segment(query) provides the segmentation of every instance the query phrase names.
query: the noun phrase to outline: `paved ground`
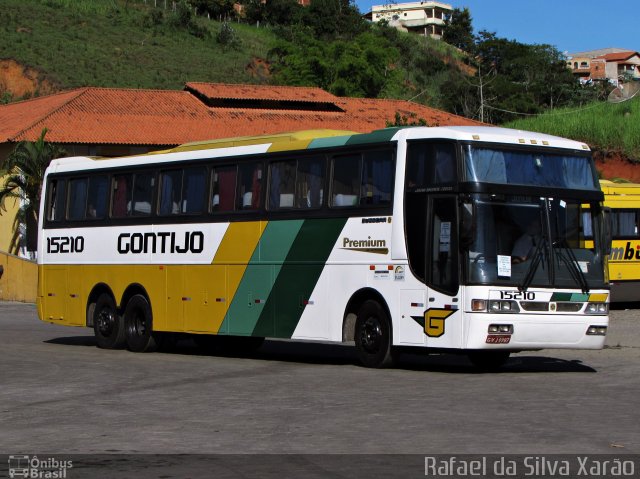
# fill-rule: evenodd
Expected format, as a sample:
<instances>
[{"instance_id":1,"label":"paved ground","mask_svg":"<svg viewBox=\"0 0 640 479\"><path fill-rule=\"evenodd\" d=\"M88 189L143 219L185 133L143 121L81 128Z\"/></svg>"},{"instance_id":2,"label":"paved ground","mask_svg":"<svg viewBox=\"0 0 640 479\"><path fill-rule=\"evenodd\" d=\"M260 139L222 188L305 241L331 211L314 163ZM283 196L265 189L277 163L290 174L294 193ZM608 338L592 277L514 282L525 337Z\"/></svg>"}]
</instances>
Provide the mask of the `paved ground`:
<instances>
[{"instance_id":1,"label":"paved ground","mask_svg":"<svg viewBox=\"0 0 640 479\"><path fill-rule=\"evenodd\" d=\"M184 340L174 353L135 354L125 351L107 351L96 348L90 329L70 328L38 322L34 305L0 302L0 454L35 453L42 451L55 454L140 453L162 454L173 453L420 454L546 454L578 453L583 454L640 453L640 419L638 379L640 375L640 310L614 310L606 349L599 351L545 351L515 354L502 373L478 374L464 358L449 355L405 356L397 369L376 371L357 366L352 348L346 346L268 341L259 352L249 357L221 357L204 354Z\"/></svg>"}]
</instances>

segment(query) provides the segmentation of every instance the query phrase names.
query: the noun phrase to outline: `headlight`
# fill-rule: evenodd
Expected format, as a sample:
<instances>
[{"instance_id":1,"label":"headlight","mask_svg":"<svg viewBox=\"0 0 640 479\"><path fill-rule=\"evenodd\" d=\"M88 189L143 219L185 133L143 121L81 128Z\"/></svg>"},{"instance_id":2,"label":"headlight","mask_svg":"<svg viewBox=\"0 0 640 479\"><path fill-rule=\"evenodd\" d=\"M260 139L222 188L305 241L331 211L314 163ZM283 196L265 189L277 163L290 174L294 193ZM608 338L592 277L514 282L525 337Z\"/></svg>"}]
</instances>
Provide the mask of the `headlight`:
<instances>
[{"instance_id":1,"label":"headlight","mask_svg":"<svg viewBox=\"0 0 640 479\"><path fill-rule=\"evenodd\" d=\"M608 314L609 308L609 303L587 303L585 310L585 314L593 314L604 315Z\"/></svg>"},{"instance_id":2,"label":"headlight","mask_svg":"<svg viewBox=\"0 0 640 479\"><path fill-rule=\"evenodd\" d=\"M520 311L518 304L514 301L504 300L489 300L489 311L497 313L516 313Z\"/></svg>"}]
</instances>

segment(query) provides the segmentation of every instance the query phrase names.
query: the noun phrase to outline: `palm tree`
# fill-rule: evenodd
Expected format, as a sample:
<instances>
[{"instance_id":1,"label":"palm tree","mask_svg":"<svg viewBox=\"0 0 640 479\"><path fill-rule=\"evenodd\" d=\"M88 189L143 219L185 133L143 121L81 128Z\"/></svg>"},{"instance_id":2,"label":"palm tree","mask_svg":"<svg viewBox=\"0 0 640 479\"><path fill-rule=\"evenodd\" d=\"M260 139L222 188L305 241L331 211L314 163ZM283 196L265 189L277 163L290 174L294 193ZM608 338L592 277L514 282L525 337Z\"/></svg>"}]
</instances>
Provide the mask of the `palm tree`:
<instances>
[{"instance_id":1,"label":"palm tree","mask_svg":"<svg viewBox=\"0 0 640 479\"><path fill-rule=\"evenodd\" d=\"M5 202L9 200L20 201L21 206L14 222L14 234L12 238L10 249L14 252L19 252L21 233L26 227L27 251L37 251L37 228L41 189L45 171L51 161L66 154L64 150L58 146L44 141L48 129L44 128L36 142L24 141L20 142L8 156L4 166L0 171L0 214L7 211Z\"/></svg>"}]
</instances>

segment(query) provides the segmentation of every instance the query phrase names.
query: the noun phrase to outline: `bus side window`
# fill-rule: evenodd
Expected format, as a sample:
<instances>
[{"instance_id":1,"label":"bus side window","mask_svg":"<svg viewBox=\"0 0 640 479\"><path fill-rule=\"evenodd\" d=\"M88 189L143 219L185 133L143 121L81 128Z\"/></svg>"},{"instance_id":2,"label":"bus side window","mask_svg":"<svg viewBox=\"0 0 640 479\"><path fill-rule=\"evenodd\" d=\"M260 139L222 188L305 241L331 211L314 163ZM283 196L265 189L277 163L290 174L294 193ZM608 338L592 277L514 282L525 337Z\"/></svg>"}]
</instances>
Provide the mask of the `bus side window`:
<instances>
[{"instance_id":1,"label":"bus side window","mask_svg":"<svg viewBox=\"0 0 640 479\"><path fill-rule=\"evenodd\" d=\"M83 178L79 179L74 179L70 180L69 185L68 212L68 220L82 220L85 216L85 210L87 203L87 178Z\"/></svg>"},{"instance_id":2,"label":"bus side window","mask_svg":"<svg viewBox=\"0 0 640 479\"><path fill-rule=\"evenodd\" d=\"M338 207L350 207L357 206L359 201L361 177L361 157L358 153L357 155L342 156L333 158L332 183L332 188L331 192L332 198L331 206Z\"/></svg>"},{"instance_id":3,"label":"bus side window","mask_svg":"<svg viewBox=\"0 0 640 479\"><path fill-rule=\"evenodd\" d=\"M318 208L322 205L323 199L323 189L325 169L325 165L324 158L320 157L310 158L298 160L295 191L295 206L298 208Z\"/></svg>"},{"instance_id":4,"label":"bus side window","mask_svg":"<svg viewBox=\"0 0 640 479\"><path fill-rule=\"evenodd\" d=\"M457 174L456 171L456 160L454 144L450 143L437 143L433 142L421 143L410 143L408 149L406 184L407 190L419 190L431 187L439 187L455 183Z\"/></svg>"},{"instance_id":5,"label":"bus side window","mask_svg":"<svg viewBox=\"0 0 640 479\"><path fill-rule=\"evenodd\" d=\"M270 169L269 192L269 210L289 209L294 207L294 201L296 178L297 160L286 160L270 163Z\"/></svg>"},{"instance_id":6,"label":"bus side window","mask_svg":"<svg viewBox=\"0 0 640 479\"><path fill-rule=\"evenodd\" d=\"M183 170L174 170L170 171L163 171L161 174L160 185L160 200L159 215L169 215L178 214L180 211L179 205L181 200L182 188L182 180Z\"/></svg>"},{"instance_id":7,"label":"bus side window","mask_svg":"<svg viewBox=\"0 0 640 479\"><path fill-rule=\"evenodd\" d=\"M612 229L613 237L626 237L631 238L638 237L638 232L637 213L634 211L628 211L612 210Z\"/></svg>"},{"instance_id":8,"label":"bus side window","mask_svg":"<svg viewBox=\"0 0 640 479\"><path fill-rule=\"evenodd\" d=\"M133 196L132 200L133 206L132 210L134 215L139 216L151 215L151 209L154 180L153 175L148 173L136 173L134 176L134 181Z\"/></svg>"},{"instance_id":9,"label":"bus side window","mask_svg":"<svg viewBox=\"0 0 640 479\"><path fill-rule=\"evenodd\" d=\"M191 167L184 170L182 204L182 212L188 214L203 213L205 203L206 181L206 167Z\"/></svg>"},{"instance_id":10,"label":"bus side window","mask_svg":"<svg viewBox=\"0 0 640 479\"><path fill-rule=\"evenodd\" d=\"M62 180L52 180L49 182L48 193L48 202L47 219L50 221L59 221L64 220L65 180L61 179Z\"/></svg>"},{"instance_id":11,"label":"bus side window","mask_svg":"<svg viewBox=\"0 0 640 479\"><path fill-rule=\"evenodd\" d=\"M127 174L125 175L118 175L114 176L112 184L112 198L111 213L112 217L121 218L130 215L132 175Z\"/></svg>"},{"instance_id":12,"label":"bus side window","mask_svg":"<svg viewBox=\"0 0 640 479\"><path fill-rule=\"evenodd\" d=\"M365 153L363 161L363 177L360 195L360 205L368 204L383 205L391 203L394 177L394 168L393 159L391 151L375 151Z\"/></svg>"},{"instance_id":13,"label":"bus side window","mask_svg":"<svg viewBox=\"0 0 640 479\"><path fill-rule=\"evenodd\" d=\"M106 218L108 197L108 181L107 176L102 175L89 178L89 184L87 206L85 217L89 219L101 219Z\"/></svg>"},{"instance_id":14,"label":"bus side window","mask_svg":"<svg viewBox=\"0 0 640 479\"><path fill-rule=\"evenodd\" d=\"M261 208L261 193L262 171L262 163L247 163L238 165L239 175L238 173L237 204L238 210L255 210Z\"/></svg>"},{"instance_id":15,"label":"bus side window","mask_svg":"<svg viewBox=\"0 0 640 479\"><path fill-rule=\"evenodd\" d=\"M224 166L222 167L217 167L212 170L212 195L211 202L212 212L230 212L234 211L234 205L237 177L237 166Z\"/></svg>"}]
</instances>

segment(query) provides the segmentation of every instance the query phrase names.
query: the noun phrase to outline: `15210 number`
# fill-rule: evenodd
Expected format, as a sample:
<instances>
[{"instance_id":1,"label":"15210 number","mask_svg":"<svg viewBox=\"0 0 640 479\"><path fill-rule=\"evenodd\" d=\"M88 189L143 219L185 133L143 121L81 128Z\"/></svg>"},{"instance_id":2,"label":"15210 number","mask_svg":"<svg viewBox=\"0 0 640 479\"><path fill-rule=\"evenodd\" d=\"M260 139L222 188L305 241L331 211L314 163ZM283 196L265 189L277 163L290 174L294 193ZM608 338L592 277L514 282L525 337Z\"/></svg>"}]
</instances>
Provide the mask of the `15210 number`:
<instances>
[{"instance_id":1,"label":"15210 number","mask_svg":"<svg viewBox=\"0 0 640 479\"><path fill-rule=\"evenodd\" d=\"M63 236L59 237L47 237L47 253L55 254L56 253L81 253L84 249L84 236Z\"/></svg>"},{"instance_id":2,"label":"15210 number","mask_svg":"<svg viewBox=\"0 0 640 479\"><path fill-rule=\"evenodd\" d=\"M506 300L524 300L531 301L535 300L536 296L534 292L529 292L521 291L523 292L513 291L500 291L500 298Z\"/></svg>"}]
</instances>

